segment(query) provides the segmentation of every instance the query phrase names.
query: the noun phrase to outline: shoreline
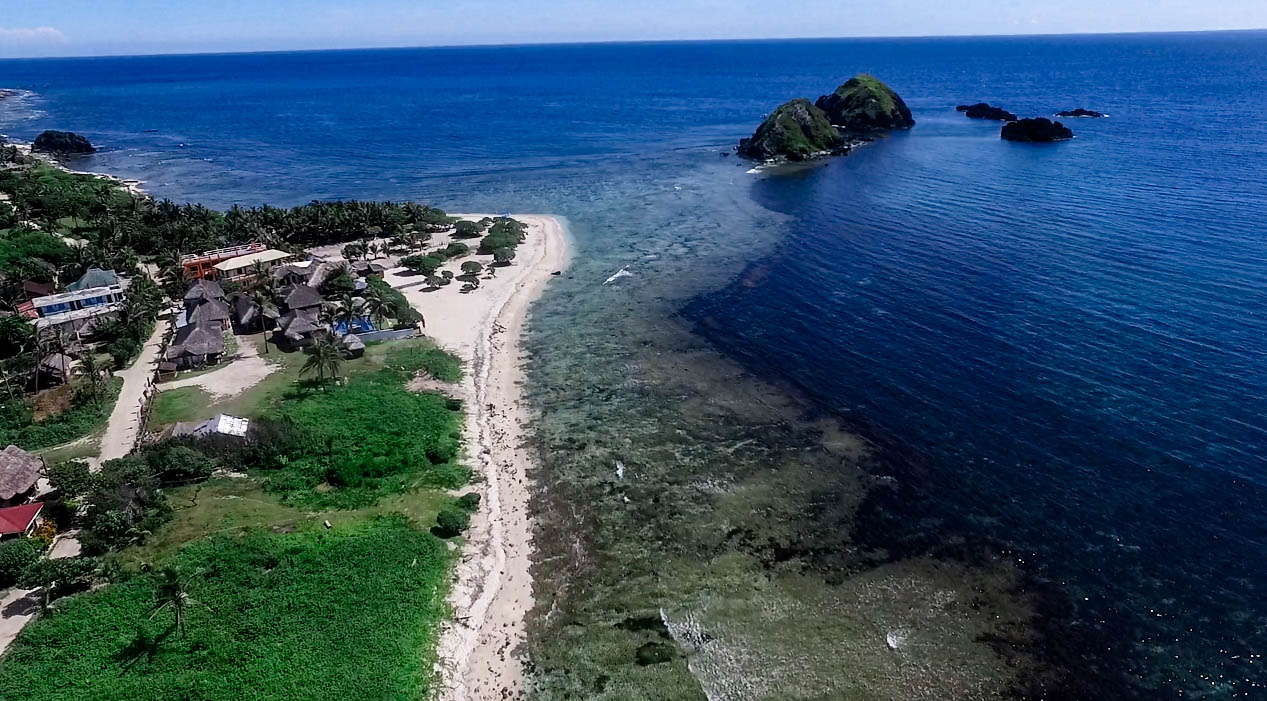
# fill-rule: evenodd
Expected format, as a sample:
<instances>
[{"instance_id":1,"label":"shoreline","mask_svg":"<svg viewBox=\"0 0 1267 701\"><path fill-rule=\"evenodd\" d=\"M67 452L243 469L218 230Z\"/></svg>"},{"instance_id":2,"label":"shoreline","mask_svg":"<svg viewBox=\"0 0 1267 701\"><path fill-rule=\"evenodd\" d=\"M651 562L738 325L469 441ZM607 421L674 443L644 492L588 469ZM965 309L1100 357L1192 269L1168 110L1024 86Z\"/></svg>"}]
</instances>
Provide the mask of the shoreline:
<instances>
[{"instance_id":1,"label":"shoreline","mask_svg":"<svg viewBox=\"0 0 1267 701\"><path fill-rule=\"evenodd\" d=\"M411 303L426 314L427 335L462 359L467 369L459 390L469 410L463 444L477 478L471 484L481 493L481 507L475 514L454 573L448 600L453 612L440 637L436 652L437 698L454 701L519 697L524 688L524 668L513 652L525 637L526 619L534 604L531 578L533 525L529 514L530 474L537 462L527 447L529 412L523 401L522 333L532 304L543 293L554 272L566 269L572 254L563 219L542 215L511 215L529 226L527 239L519 248L520 257L480 291L461 297L457 305L426 304L425 293L417 287L402 290ZM454 215L478 219L484 215Z\"/></svg>"}]
</instances>

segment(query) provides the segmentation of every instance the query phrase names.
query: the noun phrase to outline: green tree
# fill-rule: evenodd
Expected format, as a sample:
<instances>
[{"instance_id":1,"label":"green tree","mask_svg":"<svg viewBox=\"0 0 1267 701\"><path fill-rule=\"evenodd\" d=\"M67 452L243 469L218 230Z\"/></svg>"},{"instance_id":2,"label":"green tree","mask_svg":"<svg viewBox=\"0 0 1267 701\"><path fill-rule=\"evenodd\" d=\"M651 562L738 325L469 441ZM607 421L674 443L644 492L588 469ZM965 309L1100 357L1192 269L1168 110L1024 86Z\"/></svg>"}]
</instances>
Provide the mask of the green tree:
<instances>
[{"instance_id":1,"label":"green tree","mask_svg":"<svg viewBox=\"0 0 1267 701\"><path fill-rule=\"evenodd\" d=\"M40 558L40 549L28 538L19 538L0 543L0 588L7 588L15 584L26 569Z\"/></svg>"},{"instance_id":2,"label":"green tree","mask_svg":"<svg viewBox=\"0 0 1267 701\"><path fill-rule=\"evenodd\" d=\"M515 257L515 252L514 248L506 247L493 250L493 258L495 263L499 265L510 265Z\"/></svg>"},{"instance_id":3,"label":"green tree","mask_svg":"<svg viewBox=\"0 0 1267 701\"><path fill-rule=\"evenodd\" d=\"M88 492L93 486L93 479L88 462L80 460L71 460L57 463L48 468L48 478L50 485L64 497L72 498Z\"/></svg>"},{"instance_id":4,"label":"green tree","mask_svg":"<svg viewBox=\"0 0 1267 701\"><path fill-rule=\"evenodd\" d=\"M469 527L470 517L466 511L455 508L446 508L441 510L437 516L436 534L444 538L450 538L459 535Z\"/></svg>"},{"instance_id":5,"label":"green tree","mask_svg":"<svg viewBox=\"0 0 1267 701\"><path fill-rule=\"evenodd\" d=\"M478 275L483 269L482 264L477 261L468 261L461 264L461 271L466 275Z\"/></svg>"},{"instance_id":6,"label":"green tree","mask_svg":"<svg viewBox=\"0 0 1267 701\"><path fill-rule=\"evenodd\" d=\"M308 357L301 369L301 374L307 374L311 372L317 373L319 383L324 384L327 373L332 377L338 378L338 372L342 365L343 360L341 352L331 337L327 336L317 339L307 350Z\"/></svg>"},{"instance_id":7,"label":"green tree","mask_svg":"<svg viewBox=\"0 0 1267 701\"><path fill-rule=\"evenodd\" d=\"M151 619L164 611L170 611L173 617L174 625L179 636L184 637L187 612L191 605L197 603L189 594L186 582L182 580L179 571L172 567L166 567L161 570L159 582L156 592L155 603L151 613Z\"/></svg>"},{"instance_id":8,"label":"green tree","mask_svg":"<svg viewBox=\"0 0 1267 701\"><path fill-rule=\"evenodd\" d=\"M41 589L41 607L46 610L53 600L88 588L98 568L98 562L92 558L74 557L76 558L39 559L26 568L18 580L19 586L30 589Z\"/></svg>"}]
</instances>

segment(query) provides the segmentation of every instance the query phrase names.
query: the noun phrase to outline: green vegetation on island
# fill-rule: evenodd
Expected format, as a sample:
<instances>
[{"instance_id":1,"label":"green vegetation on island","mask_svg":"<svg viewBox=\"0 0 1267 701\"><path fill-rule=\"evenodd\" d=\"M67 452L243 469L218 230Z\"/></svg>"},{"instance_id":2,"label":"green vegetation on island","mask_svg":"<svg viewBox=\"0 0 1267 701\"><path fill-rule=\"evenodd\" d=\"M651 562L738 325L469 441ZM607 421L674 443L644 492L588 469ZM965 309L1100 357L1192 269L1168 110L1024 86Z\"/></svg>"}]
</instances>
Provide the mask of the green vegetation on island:
<instances>
[{"instance_id":1,"label":"green vegetation on island","mask_svg":"<svg viewBox=\"0 0 1267 701\"><path fill-rule=\"evenodd\" d=\"M869 138L873 134L914 127L914 121L910 111L900 96L884 83L867 74L861 74L843 83L832 94L822 96L812 105L807 98L799 98L783 104L765 119L751 138L740 140L738 154L747 158L764 161L779 160L802 161L823 156L847 152L854 140Z\"/></svg>"}]
</instances>

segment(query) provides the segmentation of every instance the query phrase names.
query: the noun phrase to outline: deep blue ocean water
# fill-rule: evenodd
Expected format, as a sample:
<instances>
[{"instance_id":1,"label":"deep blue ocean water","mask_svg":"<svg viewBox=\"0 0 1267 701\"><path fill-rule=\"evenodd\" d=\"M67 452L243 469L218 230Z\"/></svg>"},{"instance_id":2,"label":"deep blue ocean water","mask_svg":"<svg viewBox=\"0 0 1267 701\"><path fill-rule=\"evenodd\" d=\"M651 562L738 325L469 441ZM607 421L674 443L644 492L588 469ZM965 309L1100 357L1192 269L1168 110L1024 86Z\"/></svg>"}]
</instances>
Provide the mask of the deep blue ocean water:
<instances>
[{"instance_id":1,"label":"deep blue ocean water","mask_svg":"<svg viewBox=\"0 0 1267 701\"><path fill-rule=\"evenodd\" d=\"M759 205L787 216L774 254L760 256L736 283L684 302L680 313L720 351L847 421L882 447L905 490L873 515L891 540L922 547L949 534L1000 543L1068 598L1068 622L1100 647L1084 650L1087 665L1111 664L1149 697L1263 698L1267 627L1267 166L1267 32L1186 35L650 44L369 51L0 62L0 85L31 92L0 103L0 131L25 139L49 127L81 131L106 149L82 167L141 178L156 195L220 206L343 197L419 199L460 211L551 211L569 216L582 254L614 249L647 218L642 207L674 207L673 200L640 198L640 188L689 179L693 187L740 188ZM751 174L719 155L785 98L820 95L862 69L873 72L901 92L919 125L823 166L788 175ZM1106 120L1070 120L1078 139L1044 147L1001 142L996 124L968 121L953 106L982 99L1029 117L1081 106L1110 113Z\"/></svg>"}]
</instances>

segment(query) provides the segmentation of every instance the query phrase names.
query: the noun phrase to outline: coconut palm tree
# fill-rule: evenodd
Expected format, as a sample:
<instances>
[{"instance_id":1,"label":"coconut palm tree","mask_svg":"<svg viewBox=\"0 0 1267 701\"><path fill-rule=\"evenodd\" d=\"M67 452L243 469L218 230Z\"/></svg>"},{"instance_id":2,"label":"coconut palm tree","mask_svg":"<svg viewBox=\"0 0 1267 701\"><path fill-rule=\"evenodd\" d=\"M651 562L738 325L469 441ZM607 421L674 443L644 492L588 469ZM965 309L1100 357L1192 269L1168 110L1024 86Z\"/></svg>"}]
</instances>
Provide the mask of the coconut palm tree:
<instances>
[{"instance_id":1,"label":"coconut palm tree","mask_svg":"<svg viewBox=\"0 0 1267 701\"><path fill-rule=\"evenodd\" d=\"M171 567L166 567L161 572L161 580L156 592L156 601L150 617L152 619L164 610L170 610L174 617L174 623L178 634L183 638L185 631L185 621L187 610L191 604L197 603L188 593L186 582L182 581L178 571Z\"/></svg>"},{"instance_id":2,"label":"coconut palm tree","mask_svg":"<svg viewBox=\"0 0 1267 701\"><path fill-rule=\"evenodd\" d=\"M100 365L95 354L89 350L81 354L80 360L90 396L94 403L99 404L105 395L107 384L105 369Z\"/></svg>"},{"instance_id":3,"label":"coconut palm tree","mask_svg":"<svg viewBox=\"0 0 1267 701\"><path fill-rule=\"evenodd\" d=\"M381 328L383 316L389 305L388 299L380 288L371 286L364 291L361 306L364 313L370 316L374 319L376 328Z\"/></svg>"},{"instance_id":4,"label":"coconut palm tree","mask_svg":"<svg viewBox=\"0 0 1267 701\"><path fill-rule=\"evenodd\" d=\"M273 295L265 285L257 285L250 295L251 304L258 310L259 323L263 334L264 353L268 354L269 316L267 312L277 313Z\"/></svg>"},{"instance_id":5,"label":"coconut palm tree","mask_svg":"<svg viewBox=\"0 0 1267 701\"><path fill-rule=\"evenodd\" d=\"M343 359L341 353L332 336L325 336L315 340L313 344L307 349L308 357L300 371L301 375L315 371L318 376L318 382L324 385L327 372L334 378L338 378L338 372L342 364Z\"/></svg>"}]
</instances>

